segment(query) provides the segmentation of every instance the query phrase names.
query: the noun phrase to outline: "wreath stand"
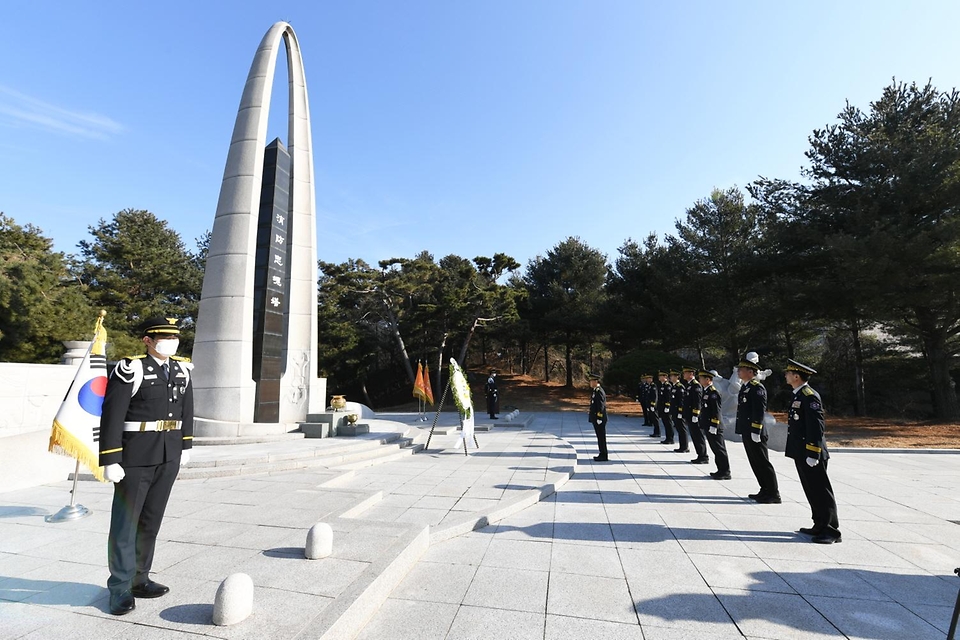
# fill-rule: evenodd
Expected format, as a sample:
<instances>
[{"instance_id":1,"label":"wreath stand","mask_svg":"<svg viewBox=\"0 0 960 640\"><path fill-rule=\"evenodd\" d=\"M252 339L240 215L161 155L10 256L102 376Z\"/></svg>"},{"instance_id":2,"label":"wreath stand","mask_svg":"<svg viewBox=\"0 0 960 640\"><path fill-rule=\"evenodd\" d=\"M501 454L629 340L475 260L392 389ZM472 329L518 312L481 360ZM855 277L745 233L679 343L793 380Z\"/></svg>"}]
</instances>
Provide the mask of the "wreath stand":
<instances>
[{"instance_id":1,"label":"wreath stand","mask_svg":"<svg viewBox=\"0 0 960 640\"><path fill-rule=\"evenodd\" d=\"M429 448L430 442L432 438L444 403L451 386L451 382L449 378L447 384L441 397L433 422L428 439L422 451L426 452ZM466 438L462 438L464 455L467 456L467 443ZM479 449L479 445L476 437L476 433L474 430L473 437L476 449ZM458 411L460 422L461 431L463 427L463 414Z\"/></svg>"}]
</instances>

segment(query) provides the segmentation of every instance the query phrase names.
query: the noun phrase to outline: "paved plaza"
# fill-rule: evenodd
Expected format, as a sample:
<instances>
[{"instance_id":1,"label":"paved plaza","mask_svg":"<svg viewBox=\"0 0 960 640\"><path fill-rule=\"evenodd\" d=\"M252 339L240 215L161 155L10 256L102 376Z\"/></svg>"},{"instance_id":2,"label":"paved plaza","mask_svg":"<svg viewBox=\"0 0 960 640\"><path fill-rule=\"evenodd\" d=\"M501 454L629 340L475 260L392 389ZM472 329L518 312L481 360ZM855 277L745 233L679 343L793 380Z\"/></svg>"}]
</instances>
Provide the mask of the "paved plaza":
<instances>
[{"instance_id":1,"label":"paved plaza","mask_svg":"<svg viewBox=\"0 0 960 640\"><path fill-rule=\"evenodd\" d=\"M760 506L745 497L757 490L740 443L728 442L734 479L717 482L705 474L715 467L688 464L693 454L678 454L649 437L637 418L612 417L609 426L610 462L594 463L595 439L584 412L526 415L525 428L498 428L477 434L480 450L455 451L456 431L435 436L428 451L350 462L350 456L315 466L267 474L183 479L176 484L158 546L153 578L172 587L168 597L137 601L137 610L119 619L106 613L106 545L111 487L93 482L80 483L79 502L95 510L92 516L72 523L46 524L43 517L69 502L68 481L0 493L0 638L291 638L356 637L365 639L560 638L698 639L757 638L945 638L960 582L952 570L960 564L960 460L958 452L835 452L829 470L838 499L843 543L817 546L795 530L812 522L791 460L774 453L784 504ZM234 572L248 573L256 584L254 615L236 626L215 627L210 618L219 581ZM302 558L306 529L319 520L332 524L335 536L333 556L318 561ZM304 447L345 447L343 438L293 442L271 445L275 456ZM218 447L202 452L202 458L238 456ZM413 428L415 440L422 443L426 434Z\"/></svg>"}]
</instances>

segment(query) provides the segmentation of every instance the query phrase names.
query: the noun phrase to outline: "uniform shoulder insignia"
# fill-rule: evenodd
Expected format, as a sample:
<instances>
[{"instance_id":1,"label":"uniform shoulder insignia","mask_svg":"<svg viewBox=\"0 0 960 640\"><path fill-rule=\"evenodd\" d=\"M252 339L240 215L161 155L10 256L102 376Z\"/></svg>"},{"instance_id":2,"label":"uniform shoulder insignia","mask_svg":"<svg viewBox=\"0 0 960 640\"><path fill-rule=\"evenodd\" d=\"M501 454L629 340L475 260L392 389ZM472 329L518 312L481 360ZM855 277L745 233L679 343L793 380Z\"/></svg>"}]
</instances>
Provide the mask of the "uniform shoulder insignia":
<instances>
[{"instance_id":1,"label":"uniform shoulder insignia","mask_svg":"<svg viewBox=\"0 0 960 640\"><path fill-rule=\"evenodd\" d=\"M814 391L810 387L806 386L802 388L802 393L807 396L811 396L814 395Z\"/></svg>"},{"instance_id":2,"label":"uniform shoulder insignia","mask_svg":"<svg viewBox=\"0 0 960 640\"><path fill-rule=\"evenodd\" d=\"M170 357L172 359L179 362L184 362L188 363L191 362L191 359L187 357L179 356L175 355Z\"/></svg>"},{"instance_id":3,"label":"uniform shoulder insignia","mask_svg":"<svg viewBox=\"0 0 960 640\"><path fill-rule=\"evenodd\" d=\"M755 379L751 379L749 383L750 384L755 386L760 384L758 380Z\"/></svg>"},{"instance_id":4,"label":"uniform shoulder insignia","mask_svg":"<svg viewBox=\"0 0 960 640\"><path fill-rule=\"evenodd\" d=\"M146 354L138 354L140 355L128 356L125 358L131 360L146 358Z\"/></svg>"},{"instance_id":5,"label":"uniform shoulder insignia","mask_svg":"<svg viewBox=\"0 0 960 640\"><path fill-rule=\"evenodd\" d=\"M142 375L142 363L140 360L143 356L126 358L119 361L113 371L113 376L125 383L129 384L134 382L138 374Z\"/></svg>"}]
</instances>

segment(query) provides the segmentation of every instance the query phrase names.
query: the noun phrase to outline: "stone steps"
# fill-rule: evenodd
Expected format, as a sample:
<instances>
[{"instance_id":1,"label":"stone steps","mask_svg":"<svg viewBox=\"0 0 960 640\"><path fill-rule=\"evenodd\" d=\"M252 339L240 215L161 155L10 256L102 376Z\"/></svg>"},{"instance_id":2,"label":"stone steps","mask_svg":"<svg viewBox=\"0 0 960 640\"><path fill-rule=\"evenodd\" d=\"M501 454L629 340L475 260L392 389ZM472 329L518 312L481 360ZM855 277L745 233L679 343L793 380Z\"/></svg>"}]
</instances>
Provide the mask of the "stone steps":
<instances>
[{"instance_id":1,"label":"stone steps","mask_svg":"<svg viewBox=\"0 0 960 640\"><path fill-rule=\"evenodd\" d=\"M259 444L281 442L300 440L305 438L305 434L301 432L288 432L288 433L269 435L270 434L245 436L223 437L194 437L194 446L242 445L243 444Z\"/></svg>"},{"instance_id":2,"label":"stone steps","mask_svg":"<svg viewBox=\"0 0 960 640\"><path fill-rule=\"evenodd\" d=\"M270 474L315 468L325 468L340 471L362 468L402 458L422 449L421 435L411 437L399 432L375 438L344 438L341 443L338 438L324 439L324 446L307 448L301 451L290 451L238 457L234 456L209 459L195 459L181 467L178 478L184 480ZM94 480L93 474L80 473L77 480Z\"/></svg>"}]
</instances>

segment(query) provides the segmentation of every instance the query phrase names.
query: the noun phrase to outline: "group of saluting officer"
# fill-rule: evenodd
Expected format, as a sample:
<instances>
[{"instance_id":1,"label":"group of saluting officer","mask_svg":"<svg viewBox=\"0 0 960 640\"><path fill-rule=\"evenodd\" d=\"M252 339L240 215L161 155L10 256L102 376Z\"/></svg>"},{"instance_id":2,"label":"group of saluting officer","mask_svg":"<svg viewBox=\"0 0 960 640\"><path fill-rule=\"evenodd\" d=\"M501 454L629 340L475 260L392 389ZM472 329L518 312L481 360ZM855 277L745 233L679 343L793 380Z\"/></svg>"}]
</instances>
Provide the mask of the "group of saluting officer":
<instances>
[{"instance_id":1,"label":"group of saluting officer","mask_svg":"<svg viewBox=\"0 0 960 640\"><path fill-rule=\"evenodd\" d=\"M696 464L710 464L707 446L714 453L717 469L709 474L715 480L728 480L732 478L721 421L722 396L713 383L717 372L684 367L680 370L658 371L659 381L655 383L651 374L643 374L636 396L643 409L644 425L654 427L650 437L660 437L662 424L665 445L678 444L675 453L688 453L691 440L697 456L689 462ZM813 527L799 529L800 533L810 535L813 542L824 544L841 542L835 497L827 473L828 450L825 442L823 409L819 394L807 382L816 370L790 359L785 370L785 381L794 389L788 415L788 431L785 455L794 460L802 487L812 512ZM782 502L775 470L769 459L768 430L762 423L767 404L766 389L758 377L760 360L752 352L737 365L737 374L741 384L738 396L735 433L741 436L748 461L760 487L758 492L747 497L763 504L778 504ZM589 374L592 391L589 418L598 439L599 454L593 460L608 461L606 438L606 397L597 374Z\"/></svg>"}]
</instances>

